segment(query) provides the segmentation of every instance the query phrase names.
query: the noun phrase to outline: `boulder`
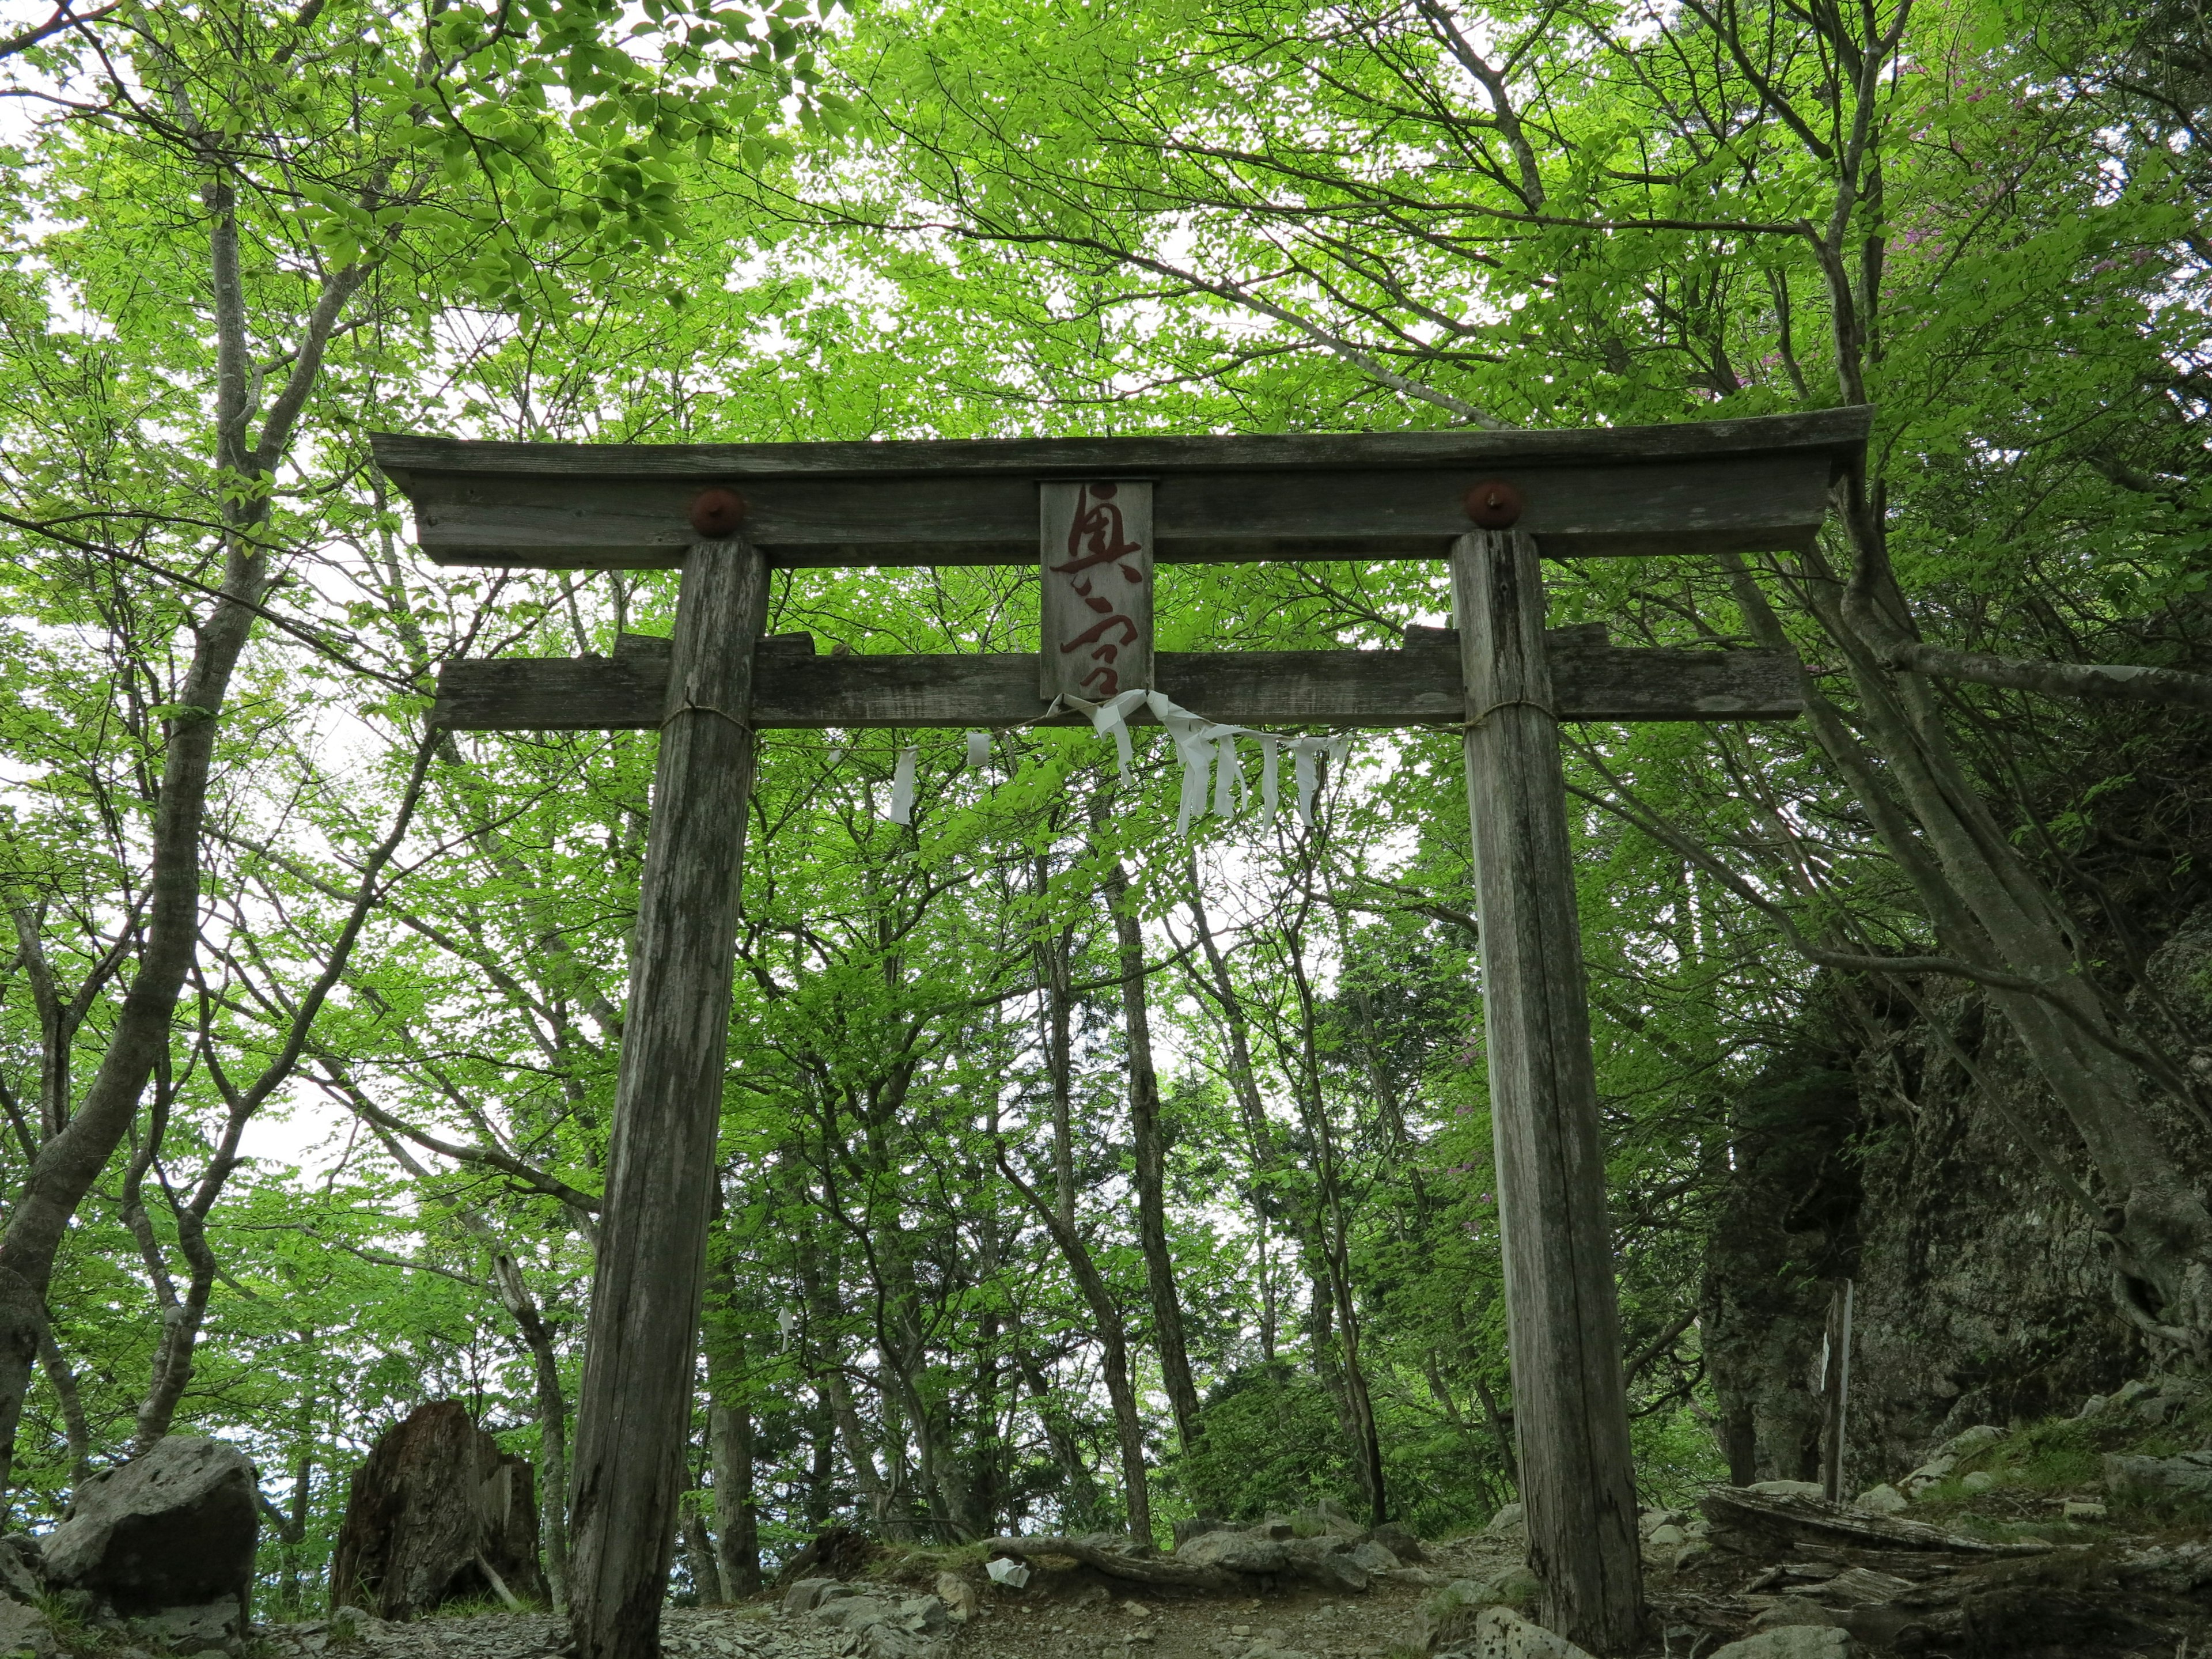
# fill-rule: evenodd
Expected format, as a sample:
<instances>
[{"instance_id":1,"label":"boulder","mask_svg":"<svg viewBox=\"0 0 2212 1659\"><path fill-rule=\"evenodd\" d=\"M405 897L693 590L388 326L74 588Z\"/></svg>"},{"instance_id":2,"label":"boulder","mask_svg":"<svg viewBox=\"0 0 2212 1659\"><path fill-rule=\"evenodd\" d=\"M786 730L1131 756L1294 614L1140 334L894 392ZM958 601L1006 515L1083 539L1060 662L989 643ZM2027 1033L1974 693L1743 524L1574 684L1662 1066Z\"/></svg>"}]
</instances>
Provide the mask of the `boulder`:
<instances>
[{"instance_id":1,"label":"boulder","mask_svg":"<svg viewBox=\"0 0 2212 1659\"><path fill-rule=\"evenodd\" d=\"M813 1609L812 1617L818 1623L848 1631L860 1631L877 1625L897 1621L898 1608L879 1597L864 1595L849 1595L823 1601Z\"/></svg>"},{"instance_id":2,"label":"boulder","mask_svg":"<svg viewBox=\"0 0 2212 1659\"><path fill-rule=\"evenodd\" d=\"M782 1610L787 1615L794 1617L812 1611L823 1601L836 1595L847 1595L854 1593L848 1586L835 1579L823 1578L803 1578L793 1583L786 1593L782 1603Z\"/></svg>"},{"instance_id":3,"label":"boulder","mask_svg":"<svg viewBox=\"0 0 2212 1659\"><path fill-rule=\"evenodd\" d=\"M55 1633L44 1611L12 1601L0 1601L0 1655L13 1656L27 1653L34 1659L55 1659L59 1650Z\"/></svg>"},{"instance_id":4,"label":"boulder","mask_svg":"<svg viewBox=\"0 0 2212 1659\"><path fill-rule=\"evenodd\" d=\"M1801 1625L1761 1632L1715 1650L1708 1659L1848 1659L1858 1650L1848 1632L1836 1626Z\"/></svg>"},{"instance_id":5,"label":"boulder","mask_svg":"<svg viewBox=\"0 0 2212 1659\"><path fill-rule=\"evenodd\" d=\"M1370 1575L1394 1571L1402 1565L1397 1555L1381 1543L1370 1538L1358 1542L1350 1553L1352 1559Z\"/></svg>"},{"instance_id":6,"label":"boulder","mask_svg":"<svg viewBox=\"0 0 2212 1659\"><path fill-rule=\"evenodd\" d=\"M1178 1547L1174 1559L1194 1565L1215 1566L1242 1573L1273 1573L1288 1571L1290 1564L1288 1543L1255 1533L1220 1530L1200 1534Z\"/></svg>"},{"instance_id":7,"label":"boulder","mask_svg":"<svg viewBox=\"0 0 2212 1659\"><path fill-rule=\"evenodd\" d=\"M425 1403L380 1437L352 1480L348 1507L331 1566L333 1605L357 1605L386 1620L404 1621L430 1612L450 1601L493 1597L546 1604L550 1597L539 1563L533 1467L526 1459L503 1455L491 1435L477 1426L462 1401Z\"/></svg>"},{"instance_id":8,"label":"boulder","mask_svg":"<svg viewBox=\"0 0 2212 1659\"><path fill-rule=\"evenodd\" d=\"M42 1553L36 1540L27 1534L16 1534L0 1540L0 1597L32 1606L45 1590Z\"/></svg>"},{"instance_id":9,"label":"boulder","mask_svg":"<svg viewBox=\"0 0 2212 1659\"><path fill-rule=\"evenodd\" d=\"M1426 1559L1425 1553L1417 1536L1403 1526L1387 1522L1370 1530L1368 1534L1370 1540L1384 1547L1401 1563L1417 1563Z\"/></svg>"},{"instance_id":10,"label":"boulder","mask_svg":"<svg viewBox=\"0 0 2212 1659\"><path fill-rule=\"evenodd\" d=\"M1415 1617L1411 1645L1420 1653L1437 1653L1472 1635L1475 1619L1484 1604L1480 1593L1482 1587L1473 1578L1456 1579L1423 1602Z\"/></svg>"},{"instance_id":11,"label":"boulder","mask_svg":"<svg viewBox=\"0 0 2212 1659\"><path fill-rule=\"evenodd\" d=\"M46 1584L52 1589L82 1591L103 1612L125 1619L167 1614L171 1610L216 1608L213 1626L229 1638L244 1635L259 1525L254 1466L238 1449L209 1437L169 1436L138 1456L82 1482L66 1519L46 1539L42 1556Z\"/></svg>"},{"instance_id":12,"label":"boulder","mask_svg":"<svg viewBox=\"0 0 2212 1659\"><path fill-rule=\"evenodd\" d=\"M949 1618L957 1622L965 1623L975 1613L978 1605L978 1599L974 1587L957 1573L947 1571L937 1574L934 1588L936 1595L945 1605Z\"/></svg>"},{"instance_id":13,"label":"boulder","mask_svg":"<svg viewBox=\"0 0 2212 1659\"><path fill-rule=\"evenodd\" d=\"M1885 1483L1873 1487L1860 1495L1856 1501L1858 1507L1881 1515L1895 1515L1908 1507L1908 1499L1893 1486Z\"/></svg>"},{"instance_id":14,"label":"boulder","mask_svg":"<svg viewBox=\"0 0 2212 1659\"><path fill-rule=\"evenodd\" d=\"M2212 1496L2212 1449L2164 1458L2109 1453L2102 1461L2106 1489L2116 1493L2131 1492L2142 1496Z\"/></svg>"},{"instance_id":15,"label":"boulder","mask_svg":"<svg viewBox=\"0 0 2212 1659\"><path fill-rule=\"evenodd\" d=\"M1517 1531L1525 1531L1525 1508L1518 1502L1504 1505L1496 1512L1486 1529L1492 1534L1509 1534Z\"/></svg>"},{"instance_id":16,"label":"boulder","mask_svg":"<svg viewBox=\"0 0 2212 1659\"><path fill-rule=\"evenodd\" d=\"M1344 1534L1334 1534L1315 1537L1295 1539L1281 1545L1289 1570L1305 1580L1334 1589L1349 1592L1364 1592L1370 1587L1370 1571L1356 1559L1356 1546Z\"/></svg>"},{"instance_id":17,"label":"boulder","mask_svg":"<svg viewBox=\"0 0 2212 1659\"><path fill-rule=\"evenodd\" d=\"M1936 1449L1936 1456L1963 1457L2005 1437L2007 1430L1997 1425L1984 1424L1971 1426L1952 1437Z\"/></svg>"},{"instance_id":18,"label":"boulder","mask_svg":"<svg viewBox=\"0 0 2212 1659\"><path fill-rule=\"evenodd\" d=\"M1471 1659L1591 1659L1586 1650L1558 1634L1527 1620L1509 1607L1495 1607L1484 1610L1477 1618L1473 1643L1462 1650Z\"/></svg>"},{"instance_id":19,"label":"boulder","mask_svg":"<svg viewBox=\"0 0 2212 1659\"><path fill-rule=\"evenodd\" d=\"M1825 1497L1825 1489L1820 1483L1790 1480L1773 1480L1752 1484L1742 1489L1753 1492L1771 1495L1809 1497L1818 1498Z\"/></svg>"}]
</instances>

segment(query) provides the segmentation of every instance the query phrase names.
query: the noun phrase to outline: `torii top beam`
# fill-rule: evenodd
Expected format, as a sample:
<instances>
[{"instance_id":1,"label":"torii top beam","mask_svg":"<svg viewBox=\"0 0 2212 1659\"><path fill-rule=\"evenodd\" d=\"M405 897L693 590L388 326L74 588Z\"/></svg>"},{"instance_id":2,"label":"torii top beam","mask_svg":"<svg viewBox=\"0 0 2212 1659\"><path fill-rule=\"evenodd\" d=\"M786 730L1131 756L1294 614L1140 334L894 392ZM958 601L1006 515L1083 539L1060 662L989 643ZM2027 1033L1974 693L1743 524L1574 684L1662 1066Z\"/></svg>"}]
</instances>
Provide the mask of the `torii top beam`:
<instances>
[{"instance_id":1,"label":"torii top beam","mask_svg":"<svg viewBox=\"0 0 2212 1659\"><path fill-rule=\"evenodd\" d=\"M376 461L413 501L421 547L440 564L597 568L674 568L696 538L686 513L702 488L730 485L747 500L746 535L780 568L1030 563L1037 557L1037 483L1057 479L1108 477L1152 479L1156 558L1164 562L1438 557L1468 526L1462 500L1470 486L1498 478L1516 485L1527 502L1520 524L1548 556L1798 550L1808 547L1826 514L1828 484L1863 454L1872 411L1856 408L1659 427L1526 432L1418 431L1374 434L687 445L575 445L371 434Z\"/></svg>"}]
</instances>

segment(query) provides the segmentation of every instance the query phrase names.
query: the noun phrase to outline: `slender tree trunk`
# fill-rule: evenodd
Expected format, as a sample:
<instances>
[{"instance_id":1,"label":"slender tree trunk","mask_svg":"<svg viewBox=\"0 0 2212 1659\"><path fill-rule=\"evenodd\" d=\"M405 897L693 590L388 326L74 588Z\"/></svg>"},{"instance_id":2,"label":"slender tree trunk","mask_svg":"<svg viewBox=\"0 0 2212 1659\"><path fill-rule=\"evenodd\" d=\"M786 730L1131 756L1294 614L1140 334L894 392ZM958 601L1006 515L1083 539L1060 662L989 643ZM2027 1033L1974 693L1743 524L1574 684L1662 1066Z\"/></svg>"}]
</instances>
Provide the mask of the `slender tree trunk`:
<instances>
[{"instance_id":1,"label":"slender tree trunk","mask_svg":"<svg viewBox=\"0 0 2212 1659\"><path fill-rule=\"evenodd\" d=\"M1092 1314L1102 1350L1102 1369L1115 1422L1128 1509L1129 1532L1138 1543L1154 1542L1141 1419L1129 1373L1126 1332L1120 1310L1083 1238L1073 1229L1063 1226L1055 1211L1011 1168L1001 1146L999 1155L999 1169L1052 1234Z\"/></svg>"},{"instance_id":2,"label":"slender tree trunk","mask_svg":"<svg viewBox=\"0 0 2212 1659\"><path fill-rule=\"evenodd\" d=\"M1071 1531L1095 1530L1098 1510L1098 1492L1088 1459L1085 1456L1078 1437L1077 1426L1019 1330L1016 1331L1012 1361L1034 1402L1037 1417L1054 1459L1061 1469L1065 1492L1062 1504Z\"/></svg>"},{"instance_id":3,"label":"slender tree trunk","mask_svg":"<svg viewBox=\"0 0 2212 1659\"><path fill-rule=\"evenodd\" d=\"M1129 883L1118 860L1109 866L1104 886L1115 919L1129 1066L1129 1100L1138 1201L1138 1231L1146 1272L1164 1382L1186 1459L1195 1451L1200 1431L1198 1396L1188 1358L1184 1324L1166 1230L1165 1201L1167 1143L1152 1050L1142 939L1138 920L1130 907Z\"/></svg>"},{"instance_id":4,"label":"slender tree trunk","mask_svg":"<svg viewBox=\"0 0 2212 1659\"><path fill-rule=\"evenodd\" d=\"M40 1336L40 1361L50 1388L53 1389L64 1420L66 1442L70 1455L70 1485L72 1494L90 1474L91 1438L76 1376L58 1346L49 1323L42 1328Z\"/></svg>"},{"instance_id":5,"label":"slender tree trunk","mask_svg":"<svg viewBox=\"0 0 2212 1659\"><path fill-rule=\"evenodd\" d=\"M2041 994L1991 985L1984 994L2002 1012L2087 1152L2101 1192L2077 1194L2111 1242L2112 1297L2120 1312L2151 1336L2203 1363L2212 1358L2212 1212L2172 1158L2142 1103L2143 1075L2121 1052L2112 1016L2069 942L2074 926L1998 824L1954 752L1924 680L1885 669L1848 618L1839 582L1815 554L1808 558L1802 595L1846 659L1860 702L1857 720L1881 756L1879 763L1817 681L1805 678L1808 720L1817 739L1851 782L1876 832L1917 890L1944 950L1977 968L2038 981ZM1760 644L1787 648L1787 635L1741 560L1731 563L1735 593ZM1853 507L1855 538L1880 537ZM1904 601L1890 591L1878 600L1904 616Z\"/></svg>"},{"instance_id":6,"label":"slender tree trunk","mask_svg":"<svg viewBox=\"0 0 2212 1659\"><path fill-rule=\"evenodd\" d=\"M151 830L152 863L142 951L105 1052L70 1121L41 1146L0 1237L0 1493L9 1488L15 1436L46 1319L45 1299L57 1255L77 1208L130 1128L149 1077L168 1049L175 1005L198 951L202 872L200 841L220 718L229 685L270 584L268 556L258 538L268 501L243 489L227 497L219 594L195 625L192 653L167 720ZM248 444L255 375L240 263L235 195L227 176L214 170L201 202L210 226L210 273L216 337L215 459L240 480L264 479L283 459L343 311L367 273L353 268L326 277L282 387L270 404L257 443Z\"/></svg>"},{"instance_id":7,"label":"slender tree trunk","mask_svg":"<svg viewBox=\"0 0 2212 1659\"><path fill-rule=\"evenodd\" d=\"M736 1272L730 1257L720 1188L718 1181L711 1219L720 1236L709 1249L708 1313L704 1327L708 1393L708 1433L717 1565L725 1597L735 1601L757 1593L762 1584L754 1483L752 1420L747 1395L748 1356L744 1334L739 1328Z\"/></svg>"}]
</instances>

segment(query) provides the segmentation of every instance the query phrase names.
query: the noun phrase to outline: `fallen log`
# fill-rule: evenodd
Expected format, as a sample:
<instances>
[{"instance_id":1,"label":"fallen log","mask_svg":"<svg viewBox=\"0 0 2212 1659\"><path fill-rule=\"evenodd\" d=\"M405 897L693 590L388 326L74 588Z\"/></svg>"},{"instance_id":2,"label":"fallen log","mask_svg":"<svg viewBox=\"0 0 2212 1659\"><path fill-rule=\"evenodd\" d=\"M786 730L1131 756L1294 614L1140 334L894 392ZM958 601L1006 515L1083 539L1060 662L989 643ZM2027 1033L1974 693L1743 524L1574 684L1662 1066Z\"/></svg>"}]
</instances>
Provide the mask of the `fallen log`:
<instances>
[{"instance_id":1,"label":"fallen log","mask_svg":"<svg viewBox=\"0 0 2212 1659\"><path fill-rule=\"evenodd\" d=\"M2038 1543L1996 1543L1947 1532L1932 1526L1801 1494L1759 1492L1740 1488L1715 1488L1700 1499L1700 1508L1716 1531L1749 1534L1779 1548L1809 1542L1855 1545L1879 1549L1942 1553L1984 1558L2026 1557L2050 1553L2053 1546Z\"/></svg>"},{"instance_id":2,"label":"fallen log","mask_svg":"<svg viewBox=\"0 0 2212 1659\"><path fill-rule=\"evenodd\" d=\"M1000 1537L990 1540L986 1550L988 1556L1011 1556L1028 1560L1050 1557L1071 1559L1107 1575L1146 1584L1216 1590L1237 1589L1240 1582L1237 1574L1218 1567L1176 1561L1171 1558L1140 1557L1083 1540L1060 1536Z\"/></svg>"}]
</instances>

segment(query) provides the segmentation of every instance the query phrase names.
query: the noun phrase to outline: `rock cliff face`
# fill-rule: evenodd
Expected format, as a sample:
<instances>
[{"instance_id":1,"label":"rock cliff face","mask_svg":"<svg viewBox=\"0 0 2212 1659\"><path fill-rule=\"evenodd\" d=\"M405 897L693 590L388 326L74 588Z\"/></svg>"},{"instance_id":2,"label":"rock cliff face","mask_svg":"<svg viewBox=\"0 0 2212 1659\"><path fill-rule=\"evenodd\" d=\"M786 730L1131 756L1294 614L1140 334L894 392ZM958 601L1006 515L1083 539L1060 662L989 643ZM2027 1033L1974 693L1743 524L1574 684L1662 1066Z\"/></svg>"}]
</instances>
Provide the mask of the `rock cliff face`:
<instances>
[{"instance_id":1,"label":"rock cliff face","mask_svg":"<svg viewBox=\"0 0 2212 1659\"><path fill-rule=\"evenodd\" d=\"M2031 1151L2027 1131L2085 1176L2073 1133L2054 1109L2003 1021L1973 993L1952 992L1915 1005L1838 981L1825 987L1798 1036L1731 1105L1733 1179L1709 1234L1703 1328L1735 1480L1817 1478L1824 1328L1833 1282L1853 1278L1856 1309L1845 1485L1855 1492L1913 1468L1929 1446L1966 1426L2069 1411L2150 1364L2136 1331L2114 1311L2100 1231ZM2205 974L2212 957L2212 911L2198 911L2175 928L2152 959L2153 983L2192 1027L2206 1009ZM2201 1139L2185 1124L2165 1126L2192 1169L2212 1173ZM2212 1049L2194 1048L2179 1042L2184 1061L2212 1070Z\"/></svg>"}]
</instances>

